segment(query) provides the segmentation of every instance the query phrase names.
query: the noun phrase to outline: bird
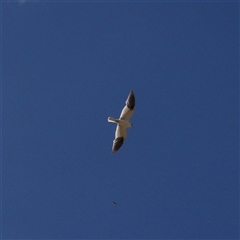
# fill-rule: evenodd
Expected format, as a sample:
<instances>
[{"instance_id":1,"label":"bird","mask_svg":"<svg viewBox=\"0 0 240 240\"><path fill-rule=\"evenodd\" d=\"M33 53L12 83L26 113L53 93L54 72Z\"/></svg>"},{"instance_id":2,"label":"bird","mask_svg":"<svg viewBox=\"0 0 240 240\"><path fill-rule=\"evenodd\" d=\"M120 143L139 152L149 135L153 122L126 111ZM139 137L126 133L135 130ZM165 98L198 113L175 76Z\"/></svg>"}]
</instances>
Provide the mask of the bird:
<instances>
[{"instance_id":1,"label":"bird","mask_svg":"<svg viewBox=\"0 0 240 240\"><path fill-rule=\"evenodd\" d=\"M115 201L111 202L115 205L116 205L116 202Z\"/></svg>"},{"instance_id":2,"label":"bird","mask_svg":"<svg viewBox=\"0 0 240 240\"><path fill-rule=\"evenodd\" d=\"M112 153L114 153L118 151L120 149L124 142L127 136L127 128L133 127L133 124L129 121L133 114L134 114L135 108L135 96L133 91L131 90L125 103L127 103L126 104L122 110L119 120L112 117L108 117L108 122L112 122L117 124L116 130L115 133L115 138L113 142L112 149Z\"/></svg>"}]
</instances>

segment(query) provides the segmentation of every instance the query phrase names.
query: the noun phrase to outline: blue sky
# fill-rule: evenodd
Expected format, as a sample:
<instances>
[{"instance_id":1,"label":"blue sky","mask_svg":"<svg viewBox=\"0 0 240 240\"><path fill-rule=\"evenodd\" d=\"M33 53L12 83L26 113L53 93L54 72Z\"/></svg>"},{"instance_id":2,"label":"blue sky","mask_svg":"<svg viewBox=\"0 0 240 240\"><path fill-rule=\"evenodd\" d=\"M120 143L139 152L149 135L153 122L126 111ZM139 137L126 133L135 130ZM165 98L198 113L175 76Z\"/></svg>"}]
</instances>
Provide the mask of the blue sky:
<instances>
[{"instance_id":1,"label":"blue sky","mask_svg":"<svg viewBox=\"0 0 240 240\"><path fill-rule=\"evenodd\" d=\"M239 5L238 1L216 2L131 2L108 1L102 2L54 2L6 1L1 3L2 19L2 205L2 239L239 239ZM107 118L119 116L131 89L136 93L136 111L131 120L134 127L128 130L128 136L122 148L116 154L110 154L116 125L107 122Z\"/></svg>"}]
</instances>

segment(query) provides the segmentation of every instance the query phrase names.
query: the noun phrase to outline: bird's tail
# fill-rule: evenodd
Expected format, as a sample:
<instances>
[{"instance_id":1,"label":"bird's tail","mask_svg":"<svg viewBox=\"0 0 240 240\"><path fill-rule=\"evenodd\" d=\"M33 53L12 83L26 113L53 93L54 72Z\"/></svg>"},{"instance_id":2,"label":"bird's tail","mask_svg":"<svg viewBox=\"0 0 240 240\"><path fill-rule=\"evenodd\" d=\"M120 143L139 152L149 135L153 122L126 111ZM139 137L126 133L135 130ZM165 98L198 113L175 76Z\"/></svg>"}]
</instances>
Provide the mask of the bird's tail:
<instances>
[{"instance_id":1,"label":"bird's tail","mask_svg":"<svg viewBox=\"0 0 240 240\"><path fill-rule=\"evenodd\" d=\"M118 123L118 120L114 118L110 117L108 117L108 122L111 122Z\"/></svg>"}]
</instances>

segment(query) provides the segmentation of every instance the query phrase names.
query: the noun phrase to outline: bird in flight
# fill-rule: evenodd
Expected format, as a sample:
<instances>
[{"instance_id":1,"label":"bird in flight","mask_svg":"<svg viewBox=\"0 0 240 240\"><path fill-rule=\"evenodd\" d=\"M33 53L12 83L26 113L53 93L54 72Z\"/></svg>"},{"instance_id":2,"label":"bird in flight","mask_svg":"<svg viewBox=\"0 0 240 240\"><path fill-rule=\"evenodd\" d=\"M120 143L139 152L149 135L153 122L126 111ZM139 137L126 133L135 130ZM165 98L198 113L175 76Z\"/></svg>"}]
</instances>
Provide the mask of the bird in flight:
<instances>
[{"instance_id":1,"label":"bird in flight","mask_svg":"<svg viewBox=\"0 0 240 240\"><path fill-rule=\"evenodd\" d=\"M116 202L114 201L113 200L113 204L116 205Z\"/></svg>"},{"instance_id":2,"label":"bird in flight","mask_svg":"<svg viewBox=\"0 0 240 240\"><path fill-rule=\"evenodd\" d=\"M133 126L133 124L129 121L133 114L135 109L135 96L133 91L131 91L126 101L126 105L124 107L120 115L120 117L121 118L117 119L110 117L108 117L108 122L112 122L117 123L117 125L115 133L115 138L113 142L112 151L112 153L114 153L118 151L121 147L126 138L127 134L126 133L128 128Z\"/></svg>"}]
</instances>

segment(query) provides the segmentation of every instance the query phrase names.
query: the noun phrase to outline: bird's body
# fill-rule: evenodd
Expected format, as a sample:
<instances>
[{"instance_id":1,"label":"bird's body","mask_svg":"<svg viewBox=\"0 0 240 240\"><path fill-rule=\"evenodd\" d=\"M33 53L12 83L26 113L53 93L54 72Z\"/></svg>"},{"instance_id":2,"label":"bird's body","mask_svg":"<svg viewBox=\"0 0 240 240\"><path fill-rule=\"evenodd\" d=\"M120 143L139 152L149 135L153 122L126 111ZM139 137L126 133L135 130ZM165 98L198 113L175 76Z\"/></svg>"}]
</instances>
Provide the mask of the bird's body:
<instances>
[{"instance_id":1,"label":"bird's body","mask_svg":"<svg viewBox=\"0 0 240 240\"><path fill-rule=\"evenodd\" d=\"M132 116L134 112L135 106L135 96L133 92L134 91L131 91L126 101L126 104L121 113L119 119L117 119L110 117L108 118L108 122L112 122L117 123L117 125L115 133L115 138L113 142L112 151L112 153L114 153L119 150L127 136L126 132L127 128L134 126L129 121Z\"/></svg>"}]
</instances>

